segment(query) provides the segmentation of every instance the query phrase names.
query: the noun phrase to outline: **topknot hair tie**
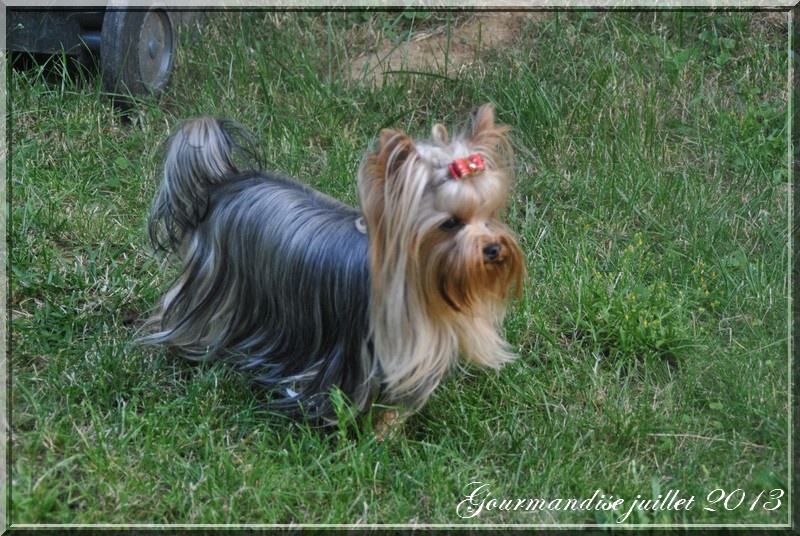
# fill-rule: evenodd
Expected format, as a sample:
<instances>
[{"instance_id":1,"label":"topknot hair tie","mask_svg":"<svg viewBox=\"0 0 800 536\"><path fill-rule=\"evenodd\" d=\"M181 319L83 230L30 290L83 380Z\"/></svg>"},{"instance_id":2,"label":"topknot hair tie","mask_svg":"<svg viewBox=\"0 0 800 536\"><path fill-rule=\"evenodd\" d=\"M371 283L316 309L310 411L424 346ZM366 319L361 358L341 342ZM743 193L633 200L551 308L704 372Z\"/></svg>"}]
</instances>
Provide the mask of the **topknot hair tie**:
<instances>
[{"instance_id":1,"label":"topknot hair tie","mask_svg":"<svg viewBox=\"0 0 800 536\"><path fill-rule=\"evenodd\" d=\"M482 157L477 153L475 153L466 158L457 159L449 165L450 174L455 179L459 179L484 171L485 167Z\"/></svg>"}]
</instances>

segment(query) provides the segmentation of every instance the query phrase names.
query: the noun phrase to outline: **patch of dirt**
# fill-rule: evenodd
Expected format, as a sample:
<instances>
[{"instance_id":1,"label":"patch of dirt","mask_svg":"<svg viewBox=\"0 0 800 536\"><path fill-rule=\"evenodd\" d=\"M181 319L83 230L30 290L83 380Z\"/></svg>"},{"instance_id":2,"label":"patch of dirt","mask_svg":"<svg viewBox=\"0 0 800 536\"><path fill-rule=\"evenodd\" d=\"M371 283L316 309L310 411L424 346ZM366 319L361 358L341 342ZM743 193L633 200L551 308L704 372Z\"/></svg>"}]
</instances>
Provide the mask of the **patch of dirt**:
<instances>
[{"instance_id":1,"label":"patch of dirt","mask_svg":"<svg viewBox=\"0 0 800 536\"><path fill-rule=\"evenodd\" d=\"M352 79L382 85L384 77L394 71L415 71L451 75L481 59L487 52L503 47L515 47L523 35L525 25L531 20L540 20L548 16L546 13L532 12L476 13L455 26L451 26L448 38L446 25L431 30L412 33L411 37L398 44L384 38L375 49L356 58L350 66Z\"/></svg>"}]
</instances>

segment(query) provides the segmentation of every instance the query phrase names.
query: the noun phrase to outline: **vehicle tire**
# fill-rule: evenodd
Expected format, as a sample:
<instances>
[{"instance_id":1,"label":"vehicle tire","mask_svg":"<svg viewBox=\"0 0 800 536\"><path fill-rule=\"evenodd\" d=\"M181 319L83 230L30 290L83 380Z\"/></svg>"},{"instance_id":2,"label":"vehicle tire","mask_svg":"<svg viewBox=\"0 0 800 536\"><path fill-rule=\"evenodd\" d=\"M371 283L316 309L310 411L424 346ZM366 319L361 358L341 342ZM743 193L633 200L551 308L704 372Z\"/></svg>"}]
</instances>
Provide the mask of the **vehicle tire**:
<instances>
[{"instance_id":1,"label":"vehicle tire","mask_svg":"<svg viewBox=\"0 0 800 536\"><path fill-rule=\"evenodd\" d=\"M101 34L100 56L104 90L116 97L158 95L167 84L174 61L176 38L174 28L169 14L163 8L151 8L147 10L123 10L109 9L104 16Z\"/></svg>"}]
</instances>

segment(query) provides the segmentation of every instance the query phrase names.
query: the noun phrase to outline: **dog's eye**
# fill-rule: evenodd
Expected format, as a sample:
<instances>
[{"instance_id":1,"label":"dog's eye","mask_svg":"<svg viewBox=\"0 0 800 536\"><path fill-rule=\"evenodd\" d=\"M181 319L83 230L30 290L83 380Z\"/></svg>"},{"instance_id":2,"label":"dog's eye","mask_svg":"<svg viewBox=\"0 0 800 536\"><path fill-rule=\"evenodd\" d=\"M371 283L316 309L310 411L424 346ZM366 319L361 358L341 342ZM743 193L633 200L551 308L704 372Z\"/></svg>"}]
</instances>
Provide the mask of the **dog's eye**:
<instances>
[{"instance_id":1,"label":"dog's eye","mask_svg":"<svg viewBox=\"0 0 800 536\"><path fill-rule=\"evenodd\" d=\"M464 226L464 222L456 217L452 217L444 221L441 225L441 229L448 231L452 231L457 230Z\"/></svg>"}]
</instances>

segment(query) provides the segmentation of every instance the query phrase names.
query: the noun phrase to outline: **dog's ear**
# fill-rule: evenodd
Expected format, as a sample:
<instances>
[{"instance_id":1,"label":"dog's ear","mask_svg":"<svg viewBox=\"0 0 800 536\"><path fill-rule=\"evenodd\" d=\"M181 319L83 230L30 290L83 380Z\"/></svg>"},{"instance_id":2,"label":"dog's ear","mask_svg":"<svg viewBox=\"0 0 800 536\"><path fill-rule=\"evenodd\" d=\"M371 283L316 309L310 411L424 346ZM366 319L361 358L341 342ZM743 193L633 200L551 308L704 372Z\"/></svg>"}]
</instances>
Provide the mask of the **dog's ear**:
<instances>
[{"instance_id":1,"label":"dog's ear","mask_svg":"<svg viewBox=\"0 0 800 536\"><path fill-rule=\"evenodd\" d=\"M358 187L362 210L366 220L368 228L376 229L383 221L388 196L395 199L404 186L403 176L400 170L416 150L410 137L404 133L393 129L383 129L379 136L377 150L366 157L359 170Z\"/></svg>"},{"instance_id":2,"label":"dog's ear","mask_svg":"<svg viewBox=\"0 0 800 536\"><path fill-rule=\"evenodd\" d=\"M445 145L448 143L449 139L448 133L444 125L437 123L432 127L432 131L431 135L434 142L440 145Z\"/></svg>"},{"instance_id":3,"label":"dog's ear","mask_svg":"<svg viewBox=\"0 0 800 536\"><path fill-rule=\"evenodd\" d=\"M374 193L379 191L382 195L385 190L403 186L401 184L393 185L402 180L400 170L416 150L410 137L404 133L393 129L383 129L379 136L377 150L366 158L360 170L359 177L359 187L362 197L368 191Z\"/></svg>"},{"instance_id":4,"label":"dog's ear","mask_svg":"<svg viewBox=\"0 0 800 536\"><path fill-rule=\"evenodd\" d=\"M415 150L413 142L409 136L402 132L391 129L383 129L380 134L378 152L378 163L383 169L383 174L386 179L390 181L399 175L399 170Z\"/></svg>"},{"instance_id":5,"label":"dog's ear","mask_svg":"<svg viewBox=\"0 0 800 536\"><path fill-rule=\"evenodd\" d=\"M472 133L470 140L473 145L481 147L491 151L495 150L500 146L505 146L508 142L508 134L510 127L506 125L495 125L495 109L494 105L490 103L486 103L480 107L476 114L473 122Z\"/></svg>"},{"instance_id":6,"label":"dog's ear","mask_svg":"<svg viewBox=\"0 0 800 536\"><path fill-rule=\"evenodd\" d=\"M365 159L360 171L359 182L367 181L372 182L376 181L385 182L387 177L395 175L397 171L403 164L414 149L414 142L405 134L397 130L384 128L378 138L378 148Z\"/></svg>"},{"instance_id":7,"label":"dog's ear","mask_svg":"<svg viewBox=\"0 0 800 536\"><path fill-rule=\"evenodd\" d=\"M487 131L494 128L495 106L491 103L486 103L479 108L475 116L473 124L473 136L478 135L483 132Z\"/></svg>"}]
</instances>

